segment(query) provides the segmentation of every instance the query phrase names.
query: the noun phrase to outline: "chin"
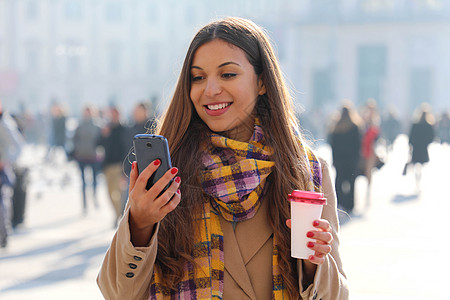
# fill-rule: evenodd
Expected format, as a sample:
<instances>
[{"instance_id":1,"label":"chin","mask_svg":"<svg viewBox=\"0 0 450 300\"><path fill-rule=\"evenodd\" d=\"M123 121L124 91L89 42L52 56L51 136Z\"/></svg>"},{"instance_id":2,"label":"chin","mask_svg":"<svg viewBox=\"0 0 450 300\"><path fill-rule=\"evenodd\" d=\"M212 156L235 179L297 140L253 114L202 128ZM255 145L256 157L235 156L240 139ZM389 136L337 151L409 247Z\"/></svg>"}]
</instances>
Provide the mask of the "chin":
<instances>
[{"instance_id":1,"label":"chin","mask_svg":"<svg viewBox=\"0 0 450 300\"><path fill-rule=\"evenodd\" d=\"M229 129L221 127L216 127L212 126L214 127L209 127L212 132L223 135L226 135L226 132L230 131L229 130Z\"/></svg>"},{"instance_id":2,"label":"chin","mask_svg":"<svg viewBox=\"0 0 450 300\"><path fill-rule=\"evenodd\" d=\"M211 131L219 133L222 132L228 131L230 128L230 126L228 126L219 121L220 122L216 121L217 122L204 122Z\"/></svg>"}]
</instances>

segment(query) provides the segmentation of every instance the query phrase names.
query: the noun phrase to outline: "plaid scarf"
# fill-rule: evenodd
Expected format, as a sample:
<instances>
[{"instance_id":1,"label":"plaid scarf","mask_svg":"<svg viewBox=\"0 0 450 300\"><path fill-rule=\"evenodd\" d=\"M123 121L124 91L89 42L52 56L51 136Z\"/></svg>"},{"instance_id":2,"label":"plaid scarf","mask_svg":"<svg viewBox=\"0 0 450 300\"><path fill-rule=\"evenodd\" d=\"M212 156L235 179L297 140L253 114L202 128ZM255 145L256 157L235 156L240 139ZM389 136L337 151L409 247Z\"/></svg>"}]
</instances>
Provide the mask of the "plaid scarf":
<instances>
[{"instance_id":1,"label":"plaid scarf","mask_svg":"<svg viewBox=\"0 0 450 300\"><path fill-rule=\"evenodd\" d=\"M211 135L212 148L204 153L203 160L204 169L200 175L202 186L206 196L201 216L196 220L199 229L196 233L195 238L196 242L193 254L195 264L186 263L184 276L181 282L176 286L176 290L168 290L161 285L162 274L155 269L150 288L150 299L222 299L224 271L223 235L219 219L219 214L228 221L237 222L252 218L260 206L262 197L264 196L266 179L270 174L275 163L270 160L273 150L264 144L264 135L257 119L254 132L249 143L241 142L215 134ZM272 259L273 265L273 299L289 299L278 265L278 249L276 237L274 238ZM321 170L319 162L309 148L304 147L299 140L305 156L309 159L310 177L308 188L317 191L321 189Z\"/></svg>"}]
</instances>

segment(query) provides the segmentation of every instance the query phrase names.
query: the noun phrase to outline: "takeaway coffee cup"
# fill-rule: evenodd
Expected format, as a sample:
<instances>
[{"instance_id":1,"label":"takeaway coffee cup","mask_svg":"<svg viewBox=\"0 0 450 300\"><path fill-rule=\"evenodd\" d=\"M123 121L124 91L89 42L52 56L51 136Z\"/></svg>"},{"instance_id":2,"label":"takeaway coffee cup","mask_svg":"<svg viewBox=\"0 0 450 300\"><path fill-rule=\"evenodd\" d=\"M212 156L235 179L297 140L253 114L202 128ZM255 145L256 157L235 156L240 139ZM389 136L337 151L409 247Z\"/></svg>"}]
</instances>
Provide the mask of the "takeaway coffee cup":
<instances>
[{"instance_id":1,"label":"takeaway coffee cup","mask_svg":"<svg viewBox=\"0 0 450 300\"><path fill-rule=\"evenodd\" d=\"M320 219L322 211L323 205L326 205L326 199L322 193L307 191L295 190L290 194L288 195L288 199L291 203L291 256L295 258L308 259L310 255L314 255L314 250L307 247L307 243L312 240L306 237L307 232L315 229L312 224L314 220Z\"/></svg>"}]
</instances>

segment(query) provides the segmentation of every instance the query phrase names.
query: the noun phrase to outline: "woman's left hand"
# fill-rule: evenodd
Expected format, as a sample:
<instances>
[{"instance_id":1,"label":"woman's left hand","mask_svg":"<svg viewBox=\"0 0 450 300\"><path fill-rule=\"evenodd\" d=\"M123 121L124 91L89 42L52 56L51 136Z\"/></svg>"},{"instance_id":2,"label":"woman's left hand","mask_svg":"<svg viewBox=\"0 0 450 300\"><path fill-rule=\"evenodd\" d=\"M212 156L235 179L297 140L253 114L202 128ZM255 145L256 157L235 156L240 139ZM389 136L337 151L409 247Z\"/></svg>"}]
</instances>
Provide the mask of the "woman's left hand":
<instances>
[{"instance_id":1,"label":"woman's left hand","mask_svg":"<svg viewBox=\"0 0 450 300\"><path fill-rule=\"evenodd\" d=\"M314 264L318 265L323 264L325 260L325 256L330 253L332 249L331 245L333 241L333 237L331 231L332 230L330 224L327 220L324 219L314 220L313 225L317 230L308 231L306 234L308 238L315 240L307 243L307 247L315 251L315 253L309 257L309 261ZM285 222L290 229L291 227L291 221L290 219Z\"/></svg>"}]
</instances>

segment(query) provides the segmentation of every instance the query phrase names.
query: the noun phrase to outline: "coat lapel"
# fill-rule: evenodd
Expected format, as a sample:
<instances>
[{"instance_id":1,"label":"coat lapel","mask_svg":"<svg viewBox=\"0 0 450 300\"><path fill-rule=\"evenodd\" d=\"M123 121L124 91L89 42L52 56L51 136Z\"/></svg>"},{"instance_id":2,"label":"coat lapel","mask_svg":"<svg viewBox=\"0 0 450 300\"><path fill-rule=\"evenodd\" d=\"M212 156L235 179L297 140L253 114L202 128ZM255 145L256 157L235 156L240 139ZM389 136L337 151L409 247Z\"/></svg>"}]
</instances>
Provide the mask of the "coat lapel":
<instances>
[{"instance_id":1,"label":"coat lapel","mask_svg":"<svg viewBox=\"0 0 450 300\"><path fill-rule=\"evenodd\" d=\"M251 260L272 235L272 228L269 224L267 214L268 206L267 200L262 202L257 214L251 219L240 223L236 226L235 233L244 262L246 264Z\"/></svg>"},{"instance_id":2,"label":"coat lapel","mask_svg":"<svg viewBox=\"0 0 450 300\"><path fill-rule=\"evenodd\" d=\"M251 219L238 223L234 231L232 224L221 217L220 218L221 225L224 236L224 260L225 268L235 281L248 296L251 299L256 299L256 295L246 269L246 265L251 259L267 241L272 236L272 229L267 220L267 201L264 200L256 215Z\"/></svg>"}]
</instances>

